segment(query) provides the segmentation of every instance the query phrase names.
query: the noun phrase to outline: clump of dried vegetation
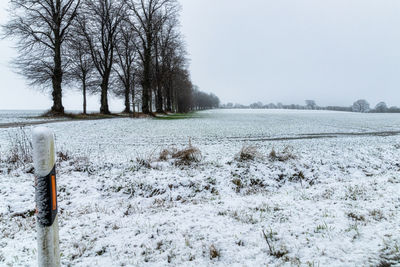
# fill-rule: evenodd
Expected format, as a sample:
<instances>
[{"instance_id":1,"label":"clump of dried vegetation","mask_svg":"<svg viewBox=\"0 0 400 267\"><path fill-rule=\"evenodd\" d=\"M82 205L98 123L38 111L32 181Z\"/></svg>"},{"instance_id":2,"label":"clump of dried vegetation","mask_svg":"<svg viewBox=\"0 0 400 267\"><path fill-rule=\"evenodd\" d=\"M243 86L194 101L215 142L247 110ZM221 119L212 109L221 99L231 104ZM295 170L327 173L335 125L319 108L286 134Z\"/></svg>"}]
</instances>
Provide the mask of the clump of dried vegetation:
<instances>
[{"instance_id":1,"label":"clump of dried vegetation","mask_svg":"<svg viewBox=\"0 0 400 267\"><path fill-rule=\"evenodd\" d=\"M201 159L201 153L199 149L195 147L191 146L188 147L183 149L176 152L172 154L172 158L177 159L179 163L186 164L188 165L189 164L192 162L199 162Z\"/></svg>"},{"instance_id":2,"label":"clump of dried vegetation","mask_svg":"<svg viewBox=\"0 0 400 267\"><path fill-rule=\"evenodd\" d=\"M265 240L268 246L269 252L270 255L275 257L279 259L280 258L287 257L285 256L289 253L286 247L282 244L279 245L279 248L276 243L279 241L276 236L278 234L274 232L273 233L272 229L268 232L263 230L262 233ZM287 261L287 259L284 260Z\"/></svg>"},{"instance_id":3,"label":"clump of dried vegetation","mask_svg":"<svg viewBox=\"0 0 400 267\"><path fill-rule=\"evenodd\" d=\"M384 240L383 248L381 249L380 254L380 261L378 265L376 266L383 267L398 266L398 263L400 263L400 243L390 239L388 240Z\"/></svg>"},{"instance_id":4,"label":"clump of dried vegetation","mask_svg":"<svg viewBox=\"0 0 400 267\"><path fill-rule=\"evenodd\" d=\"M252 161L258 159L264 159L264 154L260 153L257 146L249 145L244 145L241 149L239 153L235 158L239 161ZM296 159L297 158L295 154L293 153L293 149L291 146L287 146L280 152L278 151L273 148L270 153L269 155L269 159L273 161L277 161L284 162L292 159Z\"/></svg>"},{"instance_id":5,"label":"clump of dried vegetation","mask_svg":"<svg viewBox=\"0 0 400 267\"><path fill-rule=\"evenodd\" d=\"M71 160L71 156L70 156L69 152L65 151L60 151L58 152L57 153L57 161L60 162L58 163L67 161Z\"/></svg>"},{"instance_id":6,"label":"clump of dried vegetation","mask_svg":"<svg viewBox=\"0 0 400 267\"><path fill-rule=\"evenodd\" d=\"M9 140L10 148L9 153L6 157L6 163L11 164L18 167L23 166L27 164L32 162L32 143L26 132L24 128L19 128L18 130L13 132L9 134Z\"/></svg>"},{"instance_id":7,"label":"clump of dried vegetation","mask_svg":"<svg viewBox=\"0 0 400 267\"><path fill-rule=\"evenodd\" d=\"M151 168L151 164L153 160L151 159L153 158L149 157L138 156L137 158L136 156L136 160L138 167L137 165L137 170L138 170L143 167L144 168L150 169Z\"/></svg>"},{"instance_id":8,"label":"clump of dried vegetation","mask_svg":"<svg viewBox=\"0 0 400 267\"><path fill-rule=\"evenodd\" d=\"M201 161L202 155L200 150L192 145L190 139L189 141L189 145L183 149L179 150L177 148L165 149L162 150L159 156L159 160L162 161L166 161L172 159L175 161L175 164L180 165L189 165L194 162L198 162Z\"/></svg>"},{"instance_id":9,"label":"clump of dried vegetation","mask_svg":"<svg viewBox=\"0 0 400 267\"><path fill-rule=\"evenodd\" d=\"M33 151L31 138L24 128L19 128L19 129L9 133L9 148L7 153L1 158L1 162L8 168L8 172L18 168L23 167L26 173L34 173L33 160L32 155ZM69 152L65 151L59 151L56 153L57 159L57 165L59 166L64 162L68 162L70 167L72 165L74 171L83 172L88 170L89 166L89 161L87 157L78 157L72 156Z\"/></svg>"},{"instance_id":10,"label":"clump of dried vegetation","mask_svg":"<svg viewBox=\"0 0 400 267\"><path fill-rule=\"evenodd\" d=\"M56 153L57 157L57 166L61 168L62 168L63 171L68 172L72 172L87 173L88 175L92 175L98 170L101 168L108 168L107 163L103 163L102 165L94 165L93 163L87 155L74 154L70 152L67 150L61 150Z\"/></svg>"},{"instance_id":11,"label":"clump of dried vegetation","mask_svg":"<svg viewBox=\"0 0 400 267\"><path fill-rule=\"evenodd\" d=\"M255 146L248 145L244 145L241 149L239 153L236 158L240 161L249 161L257 159L262 159L263 157L263 155L259 152L257 147Z\"/></svg>"},{"instance_id":12,"label":"clump of dried vegetation","mask_svg":"<svg viewBox=\"0 0 400 267\"><path fill-rule=\"evenodd\" d=\"M74 168L72 170L76 172L85 172L89 174L93 174L95 171L95 170L92 164L87 156L77 156L79 157L74 157L69 160L69 165Z\"/></svg>"},{"instance_id":13,"label":"clump of dried vegetation","mask_svg":"<svg viewBox=\"0 0 400 267\"><path fill-rule=\"evenodd\" d=\"M0 158L0 162L7 168L9 173L12 169L16 169L22 167L26 168L31 173L32 159L32 144L30 139L24 128L19 128L19 129L9 133L8 138L8 143L9 143L7 152L3 153Z\"/></svg>"},{"instance_id":14,"label":"clump of dried vegetation","mask_svg":"<svg viewBox=\"0 0 400 267\"><path fill-rule=\"evenodd\" d=\"M293 152L293 148L289 146L286 146L281 153L273 148L270 153L269 156L269 158L273 161L277 161L284 162L292 159L296 159L296 156Z\"/></svg>"},{"instance_id":15,"label":"clump of dried vegetation","mask_svg":"<svg viewBox=\"0 0 400 267\"><path fill-rule=\"evenodd\" d=\"M220 251L213 245L211 245L209 250L210 256L210 260L217 258L221 257L220 256Z\"/></svg>"},{"instance_id":16,"label":"clump of dried vegetation","mask_svg":"<svg viewBox=\"0 0 400 267\"><path fill-rule=\"evenodd\" d=\"M354 221L364 221L366 220L364 215L358 214L354 212L348 212L347 215L348 218Z\"/></svg>"},{"instance_id":17,"label":"clump of dried vegetation","mask_svg":"<svg viewBox=\"0 0 400 267\"><path fill-rule=\"evenodd\" d=\"M57 166L61 166L65 161L66 165L66 169L70 171L79 172L86 172L90 174L94 173L94 168L92 164L87 156L83 156L75 155L66 150L61 150L56 153L57 159Z\"/></svg>"}]
</instances>

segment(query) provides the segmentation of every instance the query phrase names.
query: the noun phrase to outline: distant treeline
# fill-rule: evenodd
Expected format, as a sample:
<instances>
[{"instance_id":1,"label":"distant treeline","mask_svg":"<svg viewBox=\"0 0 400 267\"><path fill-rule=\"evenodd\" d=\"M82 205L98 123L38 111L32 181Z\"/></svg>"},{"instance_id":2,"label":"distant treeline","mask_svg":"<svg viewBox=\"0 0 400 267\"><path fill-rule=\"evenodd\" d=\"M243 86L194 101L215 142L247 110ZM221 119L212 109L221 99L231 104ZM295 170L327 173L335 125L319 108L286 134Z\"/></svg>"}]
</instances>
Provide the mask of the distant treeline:
<instances>
[{"instance_id":1,"label":"distant treeline","mask_svg":"<svg viewBox=\"0 0 400 267\"><path fill-rule=\"evenodd\" d=\"M219 100L215 95L203 93L192 84L189 69L189 61L180 27L179 15L181 8L177 0L66 0L50 1L28 0L10 0L9 20L3 27L3 36L17 40L18 57L13 61L16 71L27 79L31 85L44 90L53 101L50 114L64 115L63 94L66 88L77 90L82 94L83 106L83 113L86 113L87 94L96 94L100 96L100 113L109 114L109 98L111 94L124 100L125 108L124 112L131 113L136 111L148 114L154 112L187 112L192 110L219 107Z\"/></svg>"},{"instance_id":2,"label":"distant treeline","mask_svg":"<svg viewBox=\"0 0 400 267\"><path fill-rule=\"evenodd\" d=\"M208 94L199 90L198 90L196 86L193 92L193 109L198 110L210 109L215 108L219 108L220 104L220 100L216 95L212 93Z\"/></svg>"},{"instance_id":3,"label":"distant treeline","mask_svg":"<svg viewBox=\"0 0 400 267\"><path fill-rule=\"evenodd\" d=\"M348 107L342 106L329 106L323 107L316 104L316 101L312 100L306 100L305 105L293 104L287 105L280 103L274 104L276 103L264 104L261 102L256 102L249 105L235 104L231 103L223 104L220 108L233 109L282 109L305 110L323 110L340 111L349 112L372 113L400 113L400 108L395 106L388 107L385 102L381 102L376 105L375 108L370 108L370 104L364 99L360 99L353 103L353 105Z\"/></svg>"}]
</instances>

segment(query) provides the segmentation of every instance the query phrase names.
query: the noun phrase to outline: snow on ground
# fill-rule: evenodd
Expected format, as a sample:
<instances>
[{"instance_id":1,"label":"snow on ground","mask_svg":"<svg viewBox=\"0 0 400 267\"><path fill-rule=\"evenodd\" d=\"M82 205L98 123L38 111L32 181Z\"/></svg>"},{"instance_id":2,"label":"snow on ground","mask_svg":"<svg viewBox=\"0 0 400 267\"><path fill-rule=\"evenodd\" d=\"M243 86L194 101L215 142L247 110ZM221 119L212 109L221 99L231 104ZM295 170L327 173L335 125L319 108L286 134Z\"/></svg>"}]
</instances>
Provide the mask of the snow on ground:
<instances>
[{"instance_id":1,"label":"snow on ground","mask_svg":"<svg viewBox=\"0 0 400 267\"><path fill-rule=\"evenodd\" d=\"M4 110L0 110L0 123L17 123L31 121L41 121L45 119L41 118L35 118L33 117L38 116L45 112L43 111L20 111Z\"/></svg>"},{"instance_id":2,"label":"snow on ground","mask_svg":"<svg viewBox=\"0 0 400 267\"><path fill-rule=\"evenodd\" d=\"M58 150L63 152L58 163L58 174L60 237L63 266L331 266L378 266L385 263L400 267L400 136L393 134L379 134L375 132L400 131L400 116L390 114L362 114L327 112L219 110L198 113L194 118L185 120L121 119L56 123L49 125L55 132ZM9 140L18 130L0 128L0 266L32 266L36 263L35 219L31 212L34 208L33 175L29 173L30 165L17 167L5 162L10 151ZM190 142L203 153L200 161L185 165L171 159L163 161L158 158L162 149L183 149ZM240 159L239 153L243 146L255 146L258 150L254 159ZM376 133L369 135L331 135L337 133ZM312 136L321 138L302 138Z\"/></svg>"}]
</instances>

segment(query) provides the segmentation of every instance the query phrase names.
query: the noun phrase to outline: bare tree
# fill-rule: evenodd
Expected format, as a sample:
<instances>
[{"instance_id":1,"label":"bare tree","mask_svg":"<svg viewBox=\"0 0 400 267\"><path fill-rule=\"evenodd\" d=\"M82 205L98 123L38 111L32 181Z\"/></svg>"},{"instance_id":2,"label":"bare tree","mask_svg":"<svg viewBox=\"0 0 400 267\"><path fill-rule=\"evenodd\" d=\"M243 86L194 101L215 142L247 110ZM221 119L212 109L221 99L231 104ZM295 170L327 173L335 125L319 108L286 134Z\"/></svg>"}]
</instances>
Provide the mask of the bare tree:
<instances>
[{"instance_id":1,"label":"bare tree","mask_svg":"<svg viewBox=\"0 0 400 267\"><path fill-rule=\"evenodd\" d=\"M177 17L177 13L178 9L174 9L165 20L162 25L160 30L155 39L154 50L154 66L156 90L156 105L157 113L163 113L164 111L163 105L167 108L167 101L163 101L167 98L167 91L166 80L168 72L168 65L170 62L172 56L173 56L178 43L182 42L177 27L179 26L179 22Z\"/></svg>"},{"instance_id":2,"label":"bare tree","mask_svg":"<svg viewBox=\"0 0 400 267\"><path fill-rule=\"evenodd\" d=\"M185 88L177 86L175 85L180 82L180 79L189 79L189 75L183 75L182 72L188 69L188 64L187 53L184 44L180 38L176 38L168 47L164 61L165 70L163 76L163 85L165 89L166 93L166 111L170 112L178 110L178 99L179 95L184 93Z\"/></svg>"},{"instance_id":3,"label":"bare tree","mask_svg":"<svg viewBox=\"0 0 400 267\"><path fill-rule=\"evenodd\" d=\"M193 109L198 110L210 109L214 108L218 108L220 104L220 101L218 97L212 93L208 94L199 90L198 86L194 86L193 91ZM229 103L228 107L232 108L233 104ZM259 106L259 103L256 104Z\"/></svg>"},{"instance_id":4,"label":"bare tree","mask_svg":"<svg viewBox=\"0 0 400 267\"><path fill-rule=\"evenodd\" d=\"M194 105L193 98L193 85L190 79L190 75L188 70L186 69L179 69L181 70L175 72L174 79L174 86L176 90L175 92L176 102L176 111L180 113L185 113L191 111Z\"/></svg>"},{"instance_id":5,"label":"bare tree","mask_svg":"<svg viewBox=\"0 0 400 267\"><path fill-rule=\"evenodd\" d=\"M94 78L94 66L90 51L83 40L82 36L78 35L73 39L68 42L68 56L69 60L67 77L68 76L69 80L80 83L82 87L81 88L83 99L83 114L87 114L87 94L93 90L97 84Z\"/></svg>"},{"instance_id":6,"label":"bare tree","mask_svg":"<svg viewBox=\"0 0 400 267\"><path fill-rule=\"evenodd\" d=\"M135 81L137 69L135 65L137 58L137 48L136 50L137 34L131 29L131 23L125 21L120 24L119 30L120 34L120 40L116 46L117 56L117 63L115 67L119 80L124 90L116 90L116 95L123 95L124 97L125 108L124 113L130 113L130 109L131 101L134 105L135 99ZM135 107L133 106L133 112L135 111Z\"/></svg>"},{"instance_id":7,"label":"bare tree","mask_svg":"<svg viewBox=\"0 0 400 267\"><path fill-rule=\"evenodd\" d=\"M62 90L63 76L65 68L63 50L64 42L70 37L70 33L69 29L77 14L77 11L80 5L80 0L11 0L10 14L11 20L3 27L4 31L4 36L16 38L19 55L14 62L17 72L23 75L29 80L31 85L38 86L44 88L52 87L52 93L53 105L51 109L52 113L57 114L64 114L64 108L62 102Z\"/></svg>"},{"instance_id":8,"label":"bare tree","mask_svg":"<svg viewBox=\"0 0 400 267\"><path fill-rule=\"evenodd\" d=\"M110 79L115 59L115 51L118 40L118 28L124 17L125 1L111 0L86 0L85 4L79 19L80 23L80 33L85 37L86 43L90 51L94 65L100 77L101 83L101 102L100 113L105 114L110 114L108 103L108 95Z\"/></svg>"},{"instance_id":9,"label":"bare tree","mask_svg":"<svg viewBox=\"0 0 400 267\"><path fill-rule=\"evenodd\" d=\"M142 66L143 75L142 73L142 111L146 114L150 113L151 90L153 82L152 79L152 64L155 40L165 20L176 8L177 4L177 0L128 0L129 8L134 19L133 20L132 26L140 39L140 41L137 47Z\"/></svg>"}]
</instances>

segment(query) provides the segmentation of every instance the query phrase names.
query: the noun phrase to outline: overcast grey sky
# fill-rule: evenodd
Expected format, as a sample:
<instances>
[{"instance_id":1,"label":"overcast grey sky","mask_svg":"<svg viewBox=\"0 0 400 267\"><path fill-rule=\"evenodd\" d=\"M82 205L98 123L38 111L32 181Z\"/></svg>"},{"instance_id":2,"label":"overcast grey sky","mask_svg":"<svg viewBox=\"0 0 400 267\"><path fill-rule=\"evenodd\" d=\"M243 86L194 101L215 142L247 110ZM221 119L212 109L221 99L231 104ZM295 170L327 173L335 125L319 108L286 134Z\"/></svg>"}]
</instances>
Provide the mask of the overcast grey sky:
<instances>
[{"instance_id":1,"label":"overcast grey sky","mask_svg":"<svg viewBox=\"0 0 400 267\"><path fill-rule=\"evenodd\" d=\"M315 99L319 105L351 105L356 99L365 98L373 105L382 100L391 105L400 105L400 0L248 0L244 1L230 0L180 0L183 6L182 25L191 59L192 81L205 91L216 93L223 102L239 102L245 104L257 101L293 103L302 104L305 99ZM28 88L23 80L9 69L8 63L15 54L7 41L0 41L0 109L43 109L51 107L51 103L48 97ZM64 103L67 109L81 109L81 98L76 93L66 92ZM0 21L4 22L6 14L5 9L8 1L2 0L0 4ZM122 107L122 102L113 99L111 105L115 111ZM89 103L90 109L98 109L98 101L95 96Z\"/></svg>"}]
</instances>

